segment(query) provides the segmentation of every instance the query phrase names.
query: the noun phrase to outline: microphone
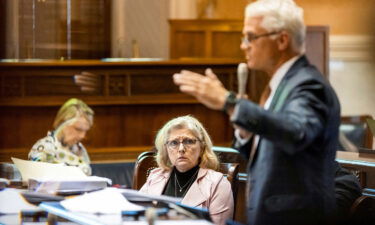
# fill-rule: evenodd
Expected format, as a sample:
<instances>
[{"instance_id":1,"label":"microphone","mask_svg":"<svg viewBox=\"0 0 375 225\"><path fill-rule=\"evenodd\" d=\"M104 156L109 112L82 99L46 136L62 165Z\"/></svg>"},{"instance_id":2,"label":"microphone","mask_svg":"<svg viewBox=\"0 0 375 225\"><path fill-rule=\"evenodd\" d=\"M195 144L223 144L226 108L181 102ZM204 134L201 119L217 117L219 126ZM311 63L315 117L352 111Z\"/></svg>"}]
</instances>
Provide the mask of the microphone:
<instances>
[{"instance_id":1,"label":"microphone","mask_svg":"<svg viewBox=\"0 0 375 225\"><path fill-rule=\"evenodd\" d=\"M241 98L242 98L246 95L245 90L246 92L246 87L248 75L248 71L247 64L245 63L240 63L238 66L237 70L238 86L238 93L240 97Z\"/></svg>"}]
</instances>

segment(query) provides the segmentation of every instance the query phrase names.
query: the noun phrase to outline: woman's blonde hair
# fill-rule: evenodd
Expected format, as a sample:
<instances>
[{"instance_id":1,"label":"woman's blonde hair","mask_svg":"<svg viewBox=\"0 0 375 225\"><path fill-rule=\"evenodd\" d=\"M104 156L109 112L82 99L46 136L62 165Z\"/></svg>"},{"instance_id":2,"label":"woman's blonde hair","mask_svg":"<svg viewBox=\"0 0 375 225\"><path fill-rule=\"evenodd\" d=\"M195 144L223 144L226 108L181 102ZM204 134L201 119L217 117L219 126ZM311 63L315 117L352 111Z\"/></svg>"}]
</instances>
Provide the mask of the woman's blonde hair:
<instances>
[{"instance_id":1,"label":"woman's blonde hair","mask_svg":"<svg viewBox=\"0 0 375 225\"><path fill-rule=\"evenodd\" d=\"M200 158L199 167L216 170L219 168L219 161L212 149L212 142L207 132L201 123L195 118L189 115L175 118L166 123L159 131L156 136L155 142L155 146L157 151L156 159L158 166L166 170L170 170L173 166L168 156L167 148L166 143L172 130L179 129L187 129L191 131L200 141L201 149L202 150Z\"/></svg>"},{"instance_id":2,"label":"woman's blonde hair","mask_svg":"<svg viewBox=\"0 0 375 225\"><path fill-rule=\"evenodd\" d=\"M53 124L53 128L56 129L62 124L66 121L77 117L80 116L84 117L89 123L91 127L93 123L93 121L94 111L85 103L81 100L75 98L71 98L64 103L59 110L56 116Z\"/></svg>"}]
</instances>

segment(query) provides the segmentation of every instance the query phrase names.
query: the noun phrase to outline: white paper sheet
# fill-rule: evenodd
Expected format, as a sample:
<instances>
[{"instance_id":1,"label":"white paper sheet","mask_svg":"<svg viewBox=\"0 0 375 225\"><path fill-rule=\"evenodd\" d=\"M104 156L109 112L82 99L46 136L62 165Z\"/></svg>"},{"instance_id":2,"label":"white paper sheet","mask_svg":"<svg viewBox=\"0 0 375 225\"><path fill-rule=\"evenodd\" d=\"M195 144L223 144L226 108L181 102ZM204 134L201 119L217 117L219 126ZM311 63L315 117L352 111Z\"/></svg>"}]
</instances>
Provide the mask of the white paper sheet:
<instances>
[{"instance_id":1,"label":"white paper sheet","mask_svg":"<svg viewBox=\"0 0 375 225\"><path fill-rule=\"evenodd\" d=\"M88 176L83 173L82 170L74 166L66 166L62 164L56 164L24 160L16 158L12 158L13 162L19 170L24 181L28 181L29 189L39 192L52 193L62 193L64 192L74 194L74 193L99 190L107 187L107 184L111 185L111 180L107 178L94 176Z\"/></svg>"},{"instance_id":2,"label":"white paper sheet","mask_svg":"<svg viewBox=\"0 0 375 225\"><path fill-rule=\"evenodd\" d=\"M7 188L1 191L0 192L0 214L16 214L20 212L22 210L35 210L39 208L27 202L21 195L21 191L17 189Z\"/></svg>"},{"instance_id":3,"label":"white paper sheet","mask_svg":"<svg viewBox=\"0 0 375 225\"><path fill-rule=\"evenodd\" d=\"M76 212L94 213L113 214L118 214L124 211L135 211L144 210L144 207L131 203L125 199L121 193L121 190L113 188L106 188L106 189L89 193L62 201L59 203L68 210Z\"/></svg>"},{"instance_id":4,"label":"white paper sheet","mask_svg":"<svg viewBox=\"0 0 375 225\"><path fill-rule=\"evenodd\" d=\"M180 203L182 200L182 198L174 197L163 195L154 195L146 193L143 193L139 191L130 189L122 189L121 191L124 196L131 201L137 201L135 200L142 201L158 201L170 203Z\"/></svg>"},{"instance_id":5,"label":"white paper sheet","mask_svg":"<svg viewBox=\"0 0 375 225\"><path fill-rule=\"evenodd\" d=\"M32 161L24 160L12 157L11 159L19 170L24 181L28 181L29 178L48 179L71 178L82 178L87 177L82 171L82 170L77 167L73 166L68 166L61 164L57 164L41 162Z\"/></svg>"}]
</instances>

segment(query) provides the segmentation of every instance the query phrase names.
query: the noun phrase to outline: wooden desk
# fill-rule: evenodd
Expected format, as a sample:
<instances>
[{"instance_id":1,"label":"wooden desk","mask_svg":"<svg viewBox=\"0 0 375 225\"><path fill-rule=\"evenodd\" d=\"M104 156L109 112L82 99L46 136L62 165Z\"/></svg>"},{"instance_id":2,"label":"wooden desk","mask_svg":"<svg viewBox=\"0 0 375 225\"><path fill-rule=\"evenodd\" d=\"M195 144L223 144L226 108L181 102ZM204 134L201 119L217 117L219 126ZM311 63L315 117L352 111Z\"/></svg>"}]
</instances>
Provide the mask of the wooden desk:
<instances>
[{"instance_id":1,"label":"wooden desk","mask_svg":"<svg viewBox=\"0 0 375 225\"><path fill-rule=\"evenodd\" d=\"M358 178L363 188L370 188L374 189L375 187L375 153L371 154L351 152L337 151L336 159L340 164L343 167L348 169L354 173Z\"/></svg>"}]
</instances>

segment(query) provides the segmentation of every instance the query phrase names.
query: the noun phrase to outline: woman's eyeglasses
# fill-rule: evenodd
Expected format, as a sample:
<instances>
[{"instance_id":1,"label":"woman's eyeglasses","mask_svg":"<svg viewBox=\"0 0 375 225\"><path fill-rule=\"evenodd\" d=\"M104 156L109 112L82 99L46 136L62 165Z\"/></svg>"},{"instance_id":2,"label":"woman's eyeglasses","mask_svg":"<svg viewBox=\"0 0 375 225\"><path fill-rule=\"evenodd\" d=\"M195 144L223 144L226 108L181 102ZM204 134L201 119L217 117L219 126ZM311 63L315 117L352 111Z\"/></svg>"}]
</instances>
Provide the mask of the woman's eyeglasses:
<instances>
[{"instance_id":1,"label":"woman's eyeglasses","mask_svg":"<svg viewBox=\"0 0 375 225\"><path fill-rule=\"evenodd\" d=\"M181 141L176 139L176 140L167 141L166 144L167 148L171 149L172 150L178 150L181 144L182 143L184 147L188 149L192 148L196 145L197 141L200 141L197 139L185 138Z\"/></svg>"}]
</instances>

